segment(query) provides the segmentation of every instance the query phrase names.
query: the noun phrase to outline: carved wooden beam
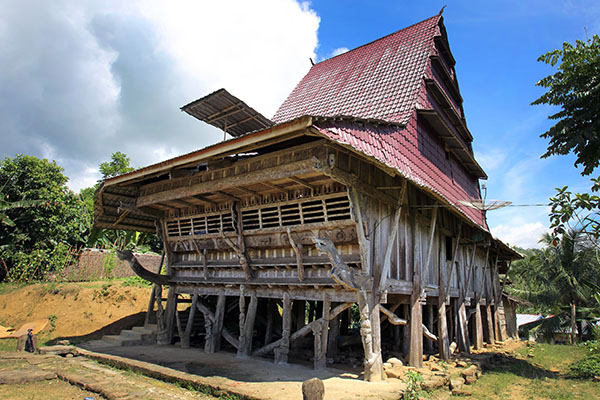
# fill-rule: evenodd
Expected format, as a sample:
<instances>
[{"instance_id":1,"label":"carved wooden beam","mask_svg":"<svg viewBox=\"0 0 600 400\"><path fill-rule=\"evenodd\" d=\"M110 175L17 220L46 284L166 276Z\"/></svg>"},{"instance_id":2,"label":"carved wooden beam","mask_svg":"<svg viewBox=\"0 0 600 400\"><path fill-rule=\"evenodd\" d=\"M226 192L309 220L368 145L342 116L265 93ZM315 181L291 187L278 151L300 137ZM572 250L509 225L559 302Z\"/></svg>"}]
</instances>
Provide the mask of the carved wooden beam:
<instances>
[{"instance_id":1,"label":"carved wooden beam","mask_svg":"<svg viewBox=\"0 0 600 400\"><path fill-rule=\"evenodd\" d=\"M289 238L290 244L296 256L296 260L298 272L298 277L299 281L304 281L304 272L303 257L302 253L303 247L301 243L295 241L292 237L290 228L288 227L286 231Z\"/></svg>"},{"instance_id":2,"label":"carved wooden beam","mask_svg":"<svg viewBox=\"0 0 600 400\"><path fill-rule=\"evenodd\" d=\"M139 262L132 252L128 250L121 251L116 249L117 257L121 260L128 261L132 270L139 276L144 279L156 284L161 285L169 285L171 277L170 275L163 275L154 273L144 268Z\"/></svg>"},{"instance_id":3,"label":"carved wooden beam","mask_svg":"<svg viewBox=\"0 0 600 400\"><path fill-rule=\"evenodd\" d=\"M253 276L251 267L247 257L242 249L237 245L229 238L226 236L222 230L220 230L220 235L224 240L231 248L235 252L239 259L241 267L245 274L246 280L250 280Z\"/></svg>"},{"instance_id":4,"label":"carved wooden beam","mask_svg":"<svg viewBox=\"0 0 600 400\"><path fill-rule=\"evenodd\" d=\"M356 280L355 274L343 261L335 246L331 240L327 238L320 238L314 237L314 241L317 248L322 252L326 253L330 260L332 267L330 274L331 278L337 283L350 290L354 290L355 291L360 289L360 285Z\"/></svg>"}]
</instances>

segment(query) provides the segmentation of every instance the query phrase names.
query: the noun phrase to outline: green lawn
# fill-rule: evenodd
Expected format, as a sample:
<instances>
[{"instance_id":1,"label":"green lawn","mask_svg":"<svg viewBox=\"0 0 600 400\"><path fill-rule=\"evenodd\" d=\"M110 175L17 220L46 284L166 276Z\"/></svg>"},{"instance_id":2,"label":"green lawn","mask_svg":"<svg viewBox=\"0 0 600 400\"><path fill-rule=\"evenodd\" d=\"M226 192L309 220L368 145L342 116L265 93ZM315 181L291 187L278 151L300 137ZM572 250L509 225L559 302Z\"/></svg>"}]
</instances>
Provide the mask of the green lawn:
<instances>
[{"instance_id":1,"label":"green lawn","mask_svg":"<svg viewBox=\"0 0 600 400\"><path fill-rule=\"evenodd\" d=\"M513 354L496 356L496 361L491 370L486 371L481 378L473 385L463 387L471 392L474 399L530 399L534 400L543 399L584 399L588 400L600 398L600 383L590 380L572 379L568 377L570 364L587 356L589 350L582 346L537 344L530 348L523 346ZM434 393L431 397L435 399L454 398L459 397L441 393ZM532 353L533 357L527 355Z\"/></svg>"}]
</instances>

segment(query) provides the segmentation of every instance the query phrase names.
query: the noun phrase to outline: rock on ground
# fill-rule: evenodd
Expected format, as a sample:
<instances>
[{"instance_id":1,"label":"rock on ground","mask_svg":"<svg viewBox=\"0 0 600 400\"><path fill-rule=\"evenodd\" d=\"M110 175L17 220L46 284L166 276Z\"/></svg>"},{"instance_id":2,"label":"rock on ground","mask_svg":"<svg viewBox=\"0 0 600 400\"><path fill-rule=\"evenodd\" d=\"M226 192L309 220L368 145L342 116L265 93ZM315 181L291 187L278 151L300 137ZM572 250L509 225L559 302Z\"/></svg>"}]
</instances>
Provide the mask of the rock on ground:
<instances>
[{"instance_id":1,"label":"rock on ground","mask_svg":"<svg viewBox=\"0 0 600 400\"><path fill-rule=\"evenodd\" d=\"M311 378L311 379L304 381L302 385L302 390L303 400L323 400L324 396L324 385L322 381L318 378Z\"/></svg>"}]
</instances>

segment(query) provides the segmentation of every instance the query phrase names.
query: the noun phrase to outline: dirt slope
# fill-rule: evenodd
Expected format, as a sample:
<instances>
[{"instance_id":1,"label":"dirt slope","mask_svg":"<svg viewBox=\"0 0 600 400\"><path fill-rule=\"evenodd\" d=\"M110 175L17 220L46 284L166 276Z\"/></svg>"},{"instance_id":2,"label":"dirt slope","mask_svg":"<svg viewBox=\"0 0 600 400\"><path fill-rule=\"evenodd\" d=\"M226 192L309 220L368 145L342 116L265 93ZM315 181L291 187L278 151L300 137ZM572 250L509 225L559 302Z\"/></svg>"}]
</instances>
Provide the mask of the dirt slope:
<instances>
[{"instance_id":1,"label":"dirt slope","mask_svg":"<svg viewBox=\"0 0 600 400\"><path fill-rule=\"evenodd\" d=\"M17 329L25 322L42 318L50 318L51 324L39 335L46 340L60 338L72 338L76 340L83 340L109 333L118 333L123 326L130 326L143 320L143 314L146 310L151 290L149 287L134 287L124 286L122 281L98 282L47 284L35 284L18 288L3 286L0 292L0 325L13 327Z\"/></svg>"}]
</instances>

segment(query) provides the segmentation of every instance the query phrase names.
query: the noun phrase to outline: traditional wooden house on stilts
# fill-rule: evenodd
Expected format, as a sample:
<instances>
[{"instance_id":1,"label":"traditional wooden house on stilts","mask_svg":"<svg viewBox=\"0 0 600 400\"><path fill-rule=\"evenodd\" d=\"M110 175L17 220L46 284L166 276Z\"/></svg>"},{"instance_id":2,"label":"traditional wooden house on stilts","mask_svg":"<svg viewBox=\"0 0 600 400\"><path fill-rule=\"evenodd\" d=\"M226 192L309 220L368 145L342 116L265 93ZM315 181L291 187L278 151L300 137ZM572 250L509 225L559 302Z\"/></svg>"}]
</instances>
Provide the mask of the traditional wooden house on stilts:
<instances>
[{"instance_id":1,"label":"traditional wooden house on stilts","mask_svg":"<svg viewBox=\"0 0 600 400\"><path fill-rule=\"evenodd\" d=\"M222 89L181 108L188 114L223 129L233 138L191 153L106 180L96 194L96 226L161 233L166 253L166 274L158 275L144 269L131 254L123 254L140 275L158 284L157 299L163 285L169 285L166 307L159 301L159 342L171 344L178 335L182 346L189 346L194 329L202 333L205 352L215 352L225 345L236 349L238 356L271 356L283 364L299 339L311 334L314 368L324 368L332 355L340 354L338 337L348 334L353 321L358 327L364 353L365 380L383 379L382 348L404 352L410 365L421 366L424 351L449 357L449 344L455 341L463 353L503 338L499 309L502 290L499 278L518 254L490 235L483 211L462 204L481 200L478 179L487 177L474 156L443 20L441 14L313 66L270 121ZM177 302L184 297L191 303L186 319L179 315ZM353 318L350 309L357 302L360 319Z\"/></svg>"}]
</instances>

